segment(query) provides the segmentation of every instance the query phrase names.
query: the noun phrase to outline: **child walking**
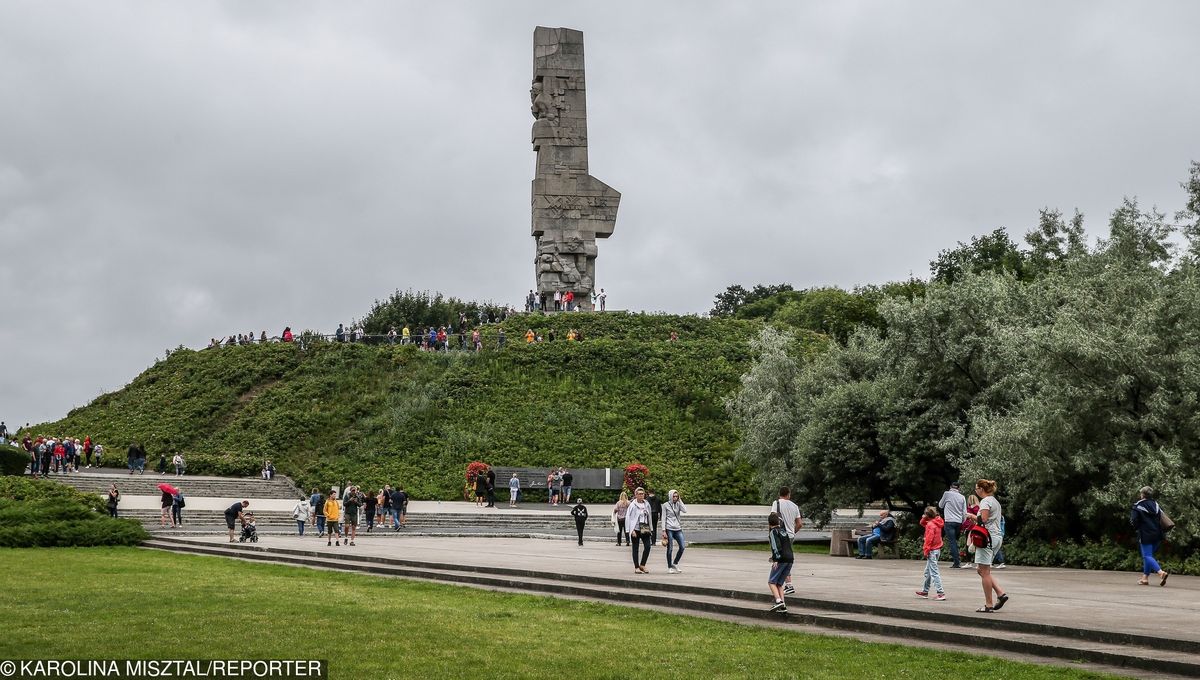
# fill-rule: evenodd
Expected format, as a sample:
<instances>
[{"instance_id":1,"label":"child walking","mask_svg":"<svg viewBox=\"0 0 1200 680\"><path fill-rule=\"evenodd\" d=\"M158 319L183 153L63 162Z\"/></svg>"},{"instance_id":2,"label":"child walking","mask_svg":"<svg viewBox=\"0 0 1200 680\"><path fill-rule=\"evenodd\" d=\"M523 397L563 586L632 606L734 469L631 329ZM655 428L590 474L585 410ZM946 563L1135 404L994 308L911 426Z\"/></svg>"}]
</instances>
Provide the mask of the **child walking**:
<instances>
[{"instance_id":1,"label":"child walking","mask_svg":"<svg viewBox=\"0 0 1200 680\"><path fill-rule=\"evenodd\" d=\"M931 585L935 588L936 594L933 599L941 601L946 599L939 571L938 562L943 544L942 538L944 521L938 514L938 509L934 506L930 506L925 509L920 523L924 528L924 537L923 552L926 559L922 589L915 593L917 597L928 599L930 594L929 590Z\"/></svg>"},{"instance_id":2,"label":"child walking","mask_svg":"<svg viewBox=\"0 0 1200 680\"><path fill-rule=\"evenodd\" d=\"M784 589L787 579L790 574L794 560L791 540L783 528L779 513L771 512L768 517L771 567L768 584L775 601L769 611L787 614Z\"/></svg>"}]
</instances>

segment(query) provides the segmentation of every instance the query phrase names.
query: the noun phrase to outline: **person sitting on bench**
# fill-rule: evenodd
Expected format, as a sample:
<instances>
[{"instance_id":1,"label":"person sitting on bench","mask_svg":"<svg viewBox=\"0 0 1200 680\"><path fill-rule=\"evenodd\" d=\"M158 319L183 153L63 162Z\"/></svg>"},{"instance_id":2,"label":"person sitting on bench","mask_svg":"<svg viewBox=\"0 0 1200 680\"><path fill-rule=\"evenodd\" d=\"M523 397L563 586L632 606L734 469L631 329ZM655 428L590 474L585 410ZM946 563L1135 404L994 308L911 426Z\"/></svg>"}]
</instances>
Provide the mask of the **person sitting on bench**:
<instances>
[{"instance_id":1,"label":"person sitting on bench","mask_svg":"<svg viewBox=\"0 0 1200 680\"><path fill-rule=\"evenodd\" d=\"M872 559L872 549L874 545L881 543L891 543L895 541L896 535L896 524L888 510L882 510L879 515L880 519L869 527L871 533L858 537L858 554L855 559Z\"/></svg>"}]
</instances>

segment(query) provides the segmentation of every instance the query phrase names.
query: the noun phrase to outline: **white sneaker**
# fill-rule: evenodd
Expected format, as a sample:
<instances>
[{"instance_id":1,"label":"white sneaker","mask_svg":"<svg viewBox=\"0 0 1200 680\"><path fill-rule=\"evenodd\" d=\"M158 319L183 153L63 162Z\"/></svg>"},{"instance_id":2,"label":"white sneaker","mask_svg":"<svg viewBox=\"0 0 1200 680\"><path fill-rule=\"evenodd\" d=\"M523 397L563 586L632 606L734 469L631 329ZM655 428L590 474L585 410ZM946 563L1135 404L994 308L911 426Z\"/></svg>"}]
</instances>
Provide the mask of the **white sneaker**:
<instances>
[{"instance_id":1,"label":"white sneaker","mask_svg":"<svg viewBox=\"0 0 1200 680\"><path fill-rule=\"evenodd\" d=\"M679 571L676 567L672 567L668 569L668 573L672 574L676 574L680 572Z\"/></svg>"},{"instance_id":2,"label":"white sneaker","mask_svg":"<svg viewBox=\"0 0 1200 680\"><path fill-rule=\"evenodd\" d=\"M675 569L675 573L682 573L682 569L676 566Z\"/></svg>"}]
</instances>

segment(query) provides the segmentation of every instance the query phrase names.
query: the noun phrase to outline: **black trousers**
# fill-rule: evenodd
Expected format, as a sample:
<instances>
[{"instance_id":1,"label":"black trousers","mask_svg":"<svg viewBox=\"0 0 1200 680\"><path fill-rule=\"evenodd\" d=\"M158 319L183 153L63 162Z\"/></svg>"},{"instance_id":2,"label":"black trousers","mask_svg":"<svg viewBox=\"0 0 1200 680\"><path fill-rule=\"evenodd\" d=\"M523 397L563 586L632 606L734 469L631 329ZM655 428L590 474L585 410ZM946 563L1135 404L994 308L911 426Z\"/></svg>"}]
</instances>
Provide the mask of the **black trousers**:
<instances>
[{"instance_id":1,"label":"black trousers","mask_svg":"<svg viewBox=\"0 0 1200 680\"><path fill-rule=\"evenodd\" d=\"M495 503L495 496L493 487L489 487L486 493L487 503L488 507L494 507Z\"/></svg>"},{"instance_id":2,"label":"black trousers","mask_svg":"<svg viewBox=\"0 0 1200 680\"><path fill-rule=\"evenodd\" d=\"M624 537L627 543L631 543L629 535L625 529L625 518L618 518L617 544L618 546L622 544L622 537Z\"/></svg>"},{"instance_id":3,"label":"black trousers","mask_svg":"<svg viewBox=\"0 0 1200 680\"><path fill-rule=\"evenodd\" d=\"M630 534L630 543L634 567L644 567L648 559L653 538L653 534L648 533L644 534L640 532L635 531ZM638 558L638 547L640 542L642 546L642 552L640 564Z\"/></svg>"},{"instance_id":4,"label":"black trousers","mask_svg":"<svg viewBox=\"0 0 1200 680\"><path fill-rule=\"evenodd\" d=\"M578 541L579 545L583 545L583 536L584 528L586 520L582 518L575 518L575 523L578 536Z\"/></svg>"}]
</instances>

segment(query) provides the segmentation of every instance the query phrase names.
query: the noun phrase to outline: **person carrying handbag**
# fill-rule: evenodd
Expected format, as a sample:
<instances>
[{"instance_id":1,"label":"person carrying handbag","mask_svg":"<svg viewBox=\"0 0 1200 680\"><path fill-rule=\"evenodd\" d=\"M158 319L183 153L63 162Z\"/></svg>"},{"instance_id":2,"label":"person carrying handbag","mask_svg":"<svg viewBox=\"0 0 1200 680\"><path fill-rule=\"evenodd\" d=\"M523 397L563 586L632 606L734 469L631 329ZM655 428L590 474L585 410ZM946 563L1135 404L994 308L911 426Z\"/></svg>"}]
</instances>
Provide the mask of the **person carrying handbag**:
<instances>
[{"instance_id":1,"label":"person carrying handbag","mask_svg":"<svg viewBox=\"0 0 1200 680\"><path fill-rule=\"evenodd\" d=\"M1165 532L1174 527L1174 523L1153 498L1154 490L1148 485L1139 490L1139 499L1131 509L1130 523L1137 532L1140 550L1143 560L1143 576L1138 580L1138 585L1149 585L1150 574L1156 574L1159 578L1159 586L1165 586L1169 575L1155 559L1154 554L1165 537Z\"/></svg>"},{"instance_id":2,"label":"person carrying handbag","mask_svg":"<svg viewBox=\"0 0 1200 680\"><path fill-rule=\"evenodd\" d=\"M649 504L646 500L646 491L639 486L635 491L635 498L628 506L625 519L625 526L629 533L635 574L649 573L645 566L649 556L651 545L654 539L653 523ZM642 553L640 561L638 555L638 544L642 544Z\"/></svg>"}]
</instances>

